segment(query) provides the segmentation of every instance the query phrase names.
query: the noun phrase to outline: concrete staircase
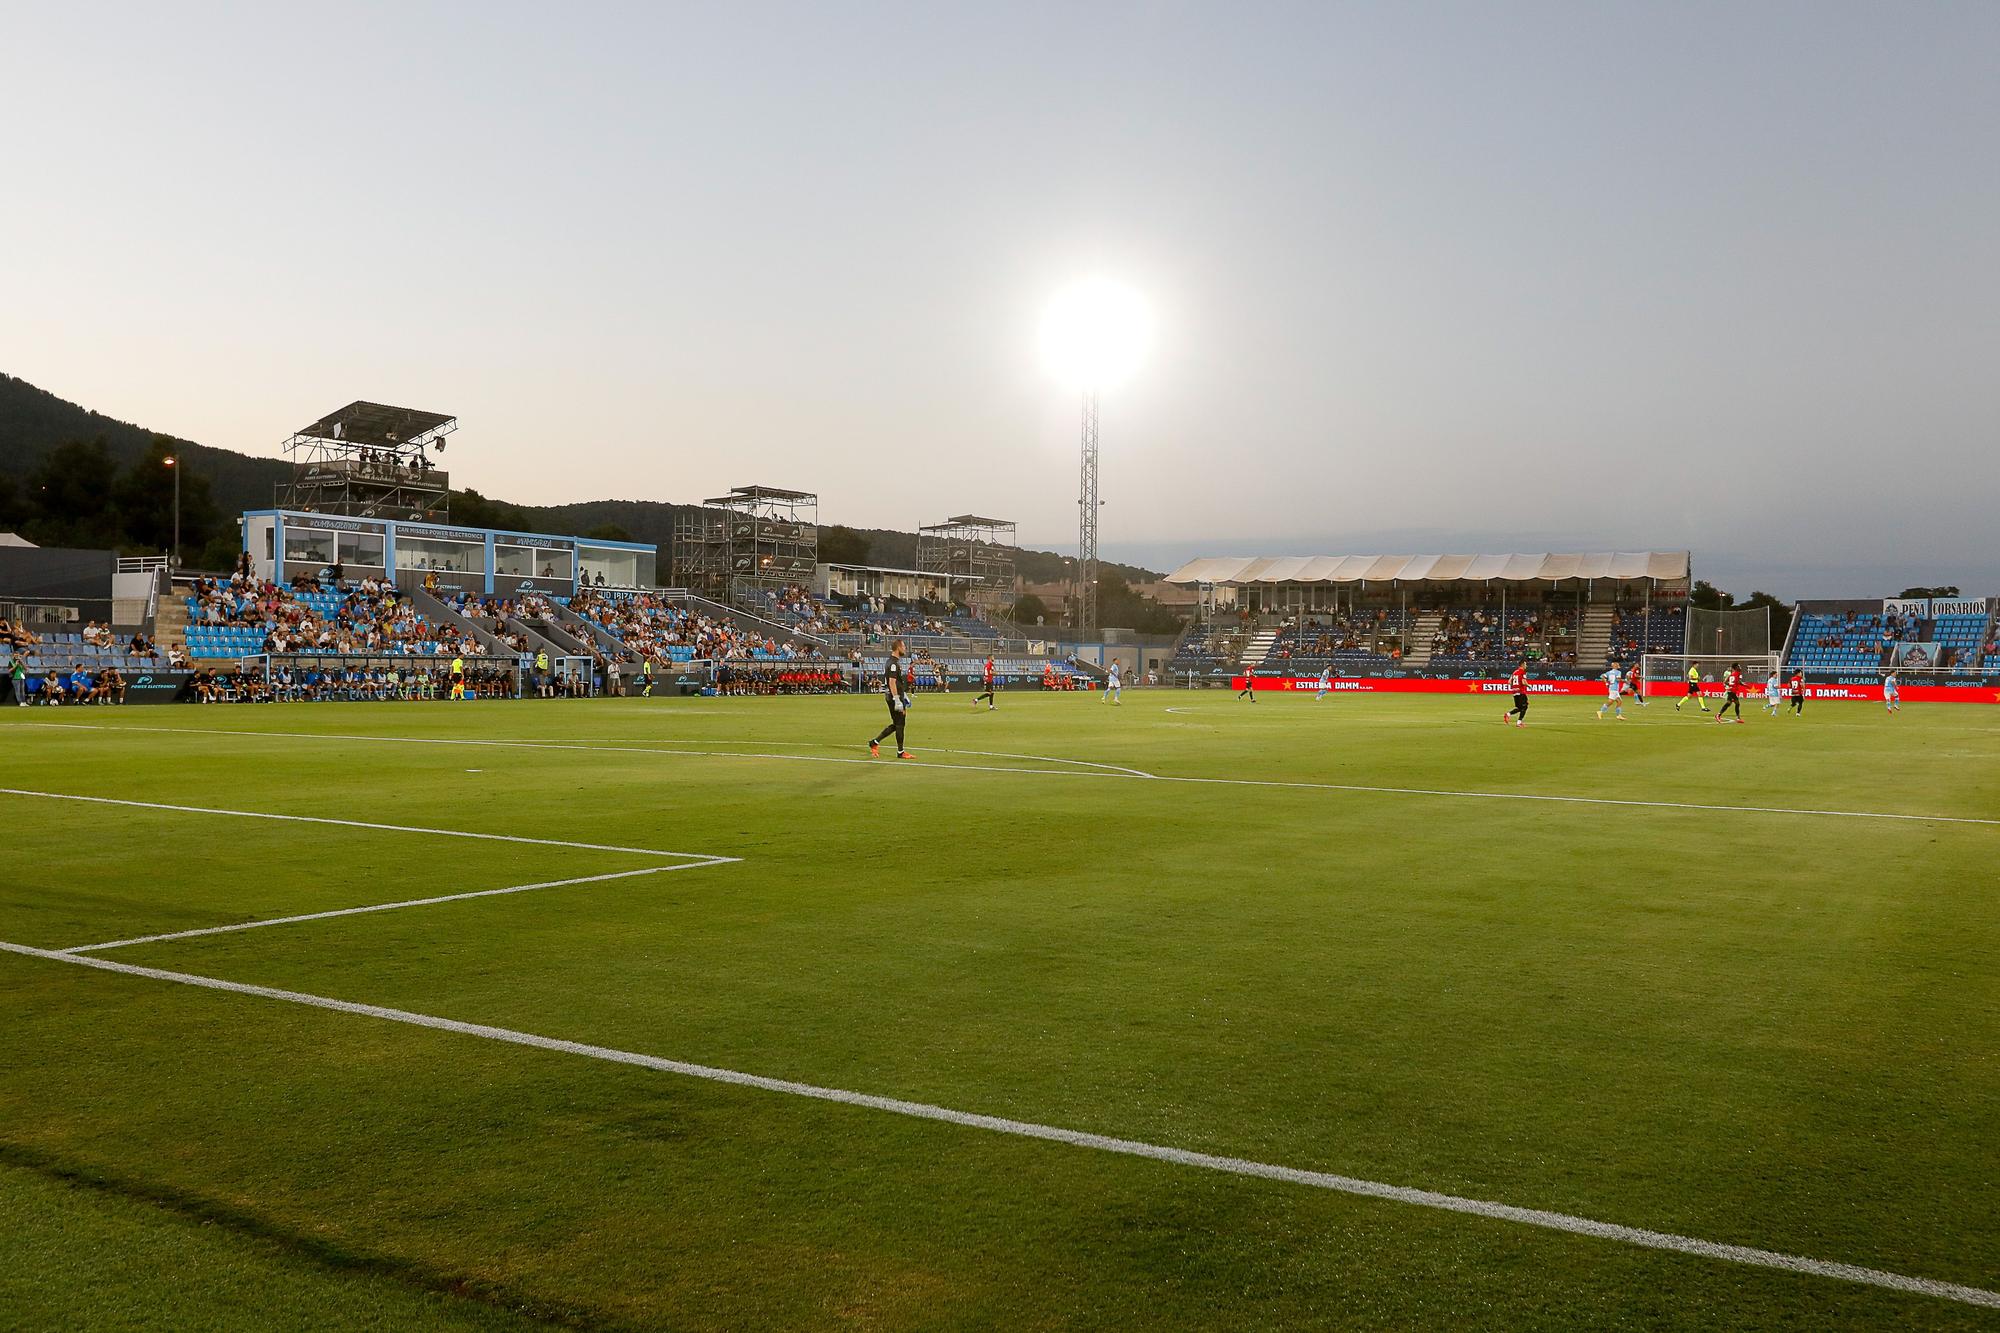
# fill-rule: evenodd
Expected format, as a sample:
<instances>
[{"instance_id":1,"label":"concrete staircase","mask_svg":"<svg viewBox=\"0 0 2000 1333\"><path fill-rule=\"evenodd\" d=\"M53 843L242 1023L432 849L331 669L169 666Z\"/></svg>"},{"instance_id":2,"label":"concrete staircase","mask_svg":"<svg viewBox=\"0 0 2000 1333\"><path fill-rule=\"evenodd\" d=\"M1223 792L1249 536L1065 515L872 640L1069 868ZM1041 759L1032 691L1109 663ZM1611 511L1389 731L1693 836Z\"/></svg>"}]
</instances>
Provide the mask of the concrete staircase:
<instances>
[{"instance_id":1,"label":"concrete staircase","mask_svg":"<svg viewBox=\"0 0 2000 1333\"><path fill-rule=\"evenodd\" d=\"M1428 610L1419 612L1405 640L1403 662L1406 666L1421 667L1428 665L1433 652L1434 639L1443 618L1443 612L1436 610Z\"/></svg>"},{"instance_id":2,"label":"concrete staircase","mask_svg":"<svg viewBox=\"0 0 2000 1333\"><path fill-rule=\"evenodd\" d=\"M1584 609L1578 629L1577 653L1579 666L1588 668L1603 669L1608 663L1616 611L1611 605L1592 604Z\"/></svg>"},{"instance_id":3,"label":"concrete staircase","mask_svg":"<svg viewBox=\"0 0 2000 1333\"><path fill-rule=\"evenodd\" d=\"M462 615L433 594L418 588L407 592L413 608L431 623L469 635L489 654L511 658L515 656L515 650L506 644L482 624Z\"/></svg>"},{"instance_id":4,"label":"concrete staircase","mask_svg":"<svg viewBox=\"0 0 2000 1333\"><path fill-rule=\"evenodd\" d=\"M164 654L170 645L186 649L186 630L189 620L186 603L186 590L170 585L158 604L157 615L152 637L156 647Z\"/></svg>"},{"instance_id":5,"label":"concrete staircase","mask_svg":"<svg viewBox=\"0 0 2000 1333\"><path fill-rule=\"evenodd\" d=\"M1252 632L1245 642L1239 661L1239 666L1247 672L1261 664L1278 637L1277 629L1259 629Z\"/></svg>"}]
</instances>

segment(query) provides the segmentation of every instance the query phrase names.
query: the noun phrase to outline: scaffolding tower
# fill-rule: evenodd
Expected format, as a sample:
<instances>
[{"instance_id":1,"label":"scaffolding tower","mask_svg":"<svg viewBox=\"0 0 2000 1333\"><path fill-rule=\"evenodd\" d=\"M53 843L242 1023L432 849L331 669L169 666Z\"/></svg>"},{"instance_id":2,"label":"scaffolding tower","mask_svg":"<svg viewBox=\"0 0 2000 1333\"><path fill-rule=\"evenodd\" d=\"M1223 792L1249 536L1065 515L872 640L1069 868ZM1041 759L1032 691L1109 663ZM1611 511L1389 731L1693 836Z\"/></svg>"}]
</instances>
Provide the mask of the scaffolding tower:
<instances>
[{"instance_id":1,"label":"scaffolding tower","mask_svg":"<svg viewBox=\"0 0 2000 1333\"><path fill-rule=\"evenodd\" d=\"M1004 610L1013 600L1017 560L1016 524L1012 521L967 514L953 517L941 523L918 528L917 570L945 577L951 601L961 602L986 617Z\"/></svg>"},{"instance_id":2,"label":"scaffolding tower","mask_svg":"<svg viewBox=\"0 0 2000 1333\"><path fill-rule=\"evenodd\" d=\"M356 517L404 520L449 519L449 477L432 459L446 448L446 437L458 430L457 418L438 413L357 401L295 432L282 446L293 462L292 477L274 486L276 508Z\"/></svg>"},{"instance_id":3,"label":"scaffolding tower","mask_svg":"<svg viewBox=\"0 0 2000 1333\"><path fill-rule=\"evenodd\" d=\"M767 486L736 486L727 495L709 498L677 518L673 548L673 583L718 600L733 601L747 590L781 588L791 584L810 584L817 561L817 497L814 493Z\"/></svg>"}]
</instances>

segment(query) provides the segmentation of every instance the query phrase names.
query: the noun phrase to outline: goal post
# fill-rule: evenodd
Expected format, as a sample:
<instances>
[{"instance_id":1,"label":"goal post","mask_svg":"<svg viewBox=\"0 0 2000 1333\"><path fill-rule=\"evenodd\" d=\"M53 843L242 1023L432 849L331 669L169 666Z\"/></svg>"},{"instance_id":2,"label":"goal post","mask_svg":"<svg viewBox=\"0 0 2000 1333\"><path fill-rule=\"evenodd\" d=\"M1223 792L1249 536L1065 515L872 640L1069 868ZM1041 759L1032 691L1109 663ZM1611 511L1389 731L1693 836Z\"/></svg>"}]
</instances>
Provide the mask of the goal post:
<instances>
[{"instance_id":1,"label":"goal post","mask_svg":"<svg viewBox=\"0 0 2000 1333\"><path fill-rule=\"evenodd\" d=\"M1646 654L1640 660L1639 678L1649 695L1686 691L1691 668L1699 670L1699 683L1703 693L1722 693L1728 672L1733 668L1742 671L1742 694L1762 694L1770 673L1778 673L1783 680L1781 652L1735 653Z\"/></svg>"}]
</instances>

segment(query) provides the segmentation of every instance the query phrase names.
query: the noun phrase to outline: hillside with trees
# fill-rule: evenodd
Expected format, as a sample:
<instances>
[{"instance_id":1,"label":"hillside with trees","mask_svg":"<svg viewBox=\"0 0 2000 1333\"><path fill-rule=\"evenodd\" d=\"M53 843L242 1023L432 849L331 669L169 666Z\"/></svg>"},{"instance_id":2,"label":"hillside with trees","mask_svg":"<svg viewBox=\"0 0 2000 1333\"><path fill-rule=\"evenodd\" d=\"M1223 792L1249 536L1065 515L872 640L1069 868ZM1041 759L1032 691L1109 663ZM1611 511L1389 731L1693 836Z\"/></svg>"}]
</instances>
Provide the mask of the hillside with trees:
<instances>
[{"instance_id":1,"label":"hillside with trees","mask_svg":"<svg viewBox=\"0 0 2000 1333\"><path fill-rule=\"evenodd\" d=\"M182 460L181 526L184 563L195 568L227 568L239 546L236 517L245 510L271 507L276 486L291 475L288 462L204 446L93 412L12 376L0 374L0 530L12 530L39 544L114 548L129 554L158 553L171 545L173 472L162 463L170 455ZM677 516L695 507L665 501L608 499L552 506L519 505L469 489L452 494L451 520L465 525L643 542L659 547L663 577ZM917 534L828 523L821 528L821 560L913 569ZM1033 583L1061 580L1069 558L1054 552L1022 550L1019 571ZM1143 568L1107 562L1103 566L1106 612L1116 605L1115 590L1159 576Z\"/></svg>"}]
</instances>

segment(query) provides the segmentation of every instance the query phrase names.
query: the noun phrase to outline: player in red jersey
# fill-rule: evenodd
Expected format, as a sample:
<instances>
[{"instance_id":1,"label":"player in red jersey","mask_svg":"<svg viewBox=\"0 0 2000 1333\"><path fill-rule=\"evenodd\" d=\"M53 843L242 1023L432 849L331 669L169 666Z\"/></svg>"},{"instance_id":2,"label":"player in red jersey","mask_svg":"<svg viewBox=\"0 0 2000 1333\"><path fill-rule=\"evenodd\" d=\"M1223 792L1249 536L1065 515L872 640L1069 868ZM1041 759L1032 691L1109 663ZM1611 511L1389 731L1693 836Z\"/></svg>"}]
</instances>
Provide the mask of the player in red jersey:
<instances>
[{"instance_id":1,"label":"player in red jersey","mask_svg":"<svg viewBox=\"0 0 2000 1333\"><path fill-rule=\"evenodd\" d=\"M1724 681L1725 695L1723 704L1717 712L1716 720L1718 724L1724 722L1731 710L1735 712L1734 723L1743 724L1740 701L1741 675L1740 666L1733 664L1725 676Z\"/></svg>"},{"instance_id":2,"label":"player in red jersey","mask_svg":"<svg viewBox=\"0 0 2000 1333\"><path fill-rule=\"evenodd\" d=\"M975 707L981 698L987 700L990 712L995 706L995 667L993 658L989 655L985 658L983 666L983 692L972 701Z\"/></svg>"},{"instance_id":3,"label":"player in red jersey","mask_svg":"<svg viewBox=\"0 0 2000 1333\"><path fill-rule=\"evenodd\" d=\"M1503 716L1503 720L1517 727L1524 727L1526 714L1528 708L1527 663L1523 658L1508 677L1508 686L1513 694L1513 707Z\"/></svg>"},{"instance_id":4,"label":"player in red jersey","mask_svg":"<svg viewBox=\"0 0 2000 1333\"><path fill-rule=\"evenodd\" d=\"M1790 701L1793 713L1801 716L1806 694L1806 685L1802 669L1795 669L1790 682Z\"/></svg>"}]
</instances>

